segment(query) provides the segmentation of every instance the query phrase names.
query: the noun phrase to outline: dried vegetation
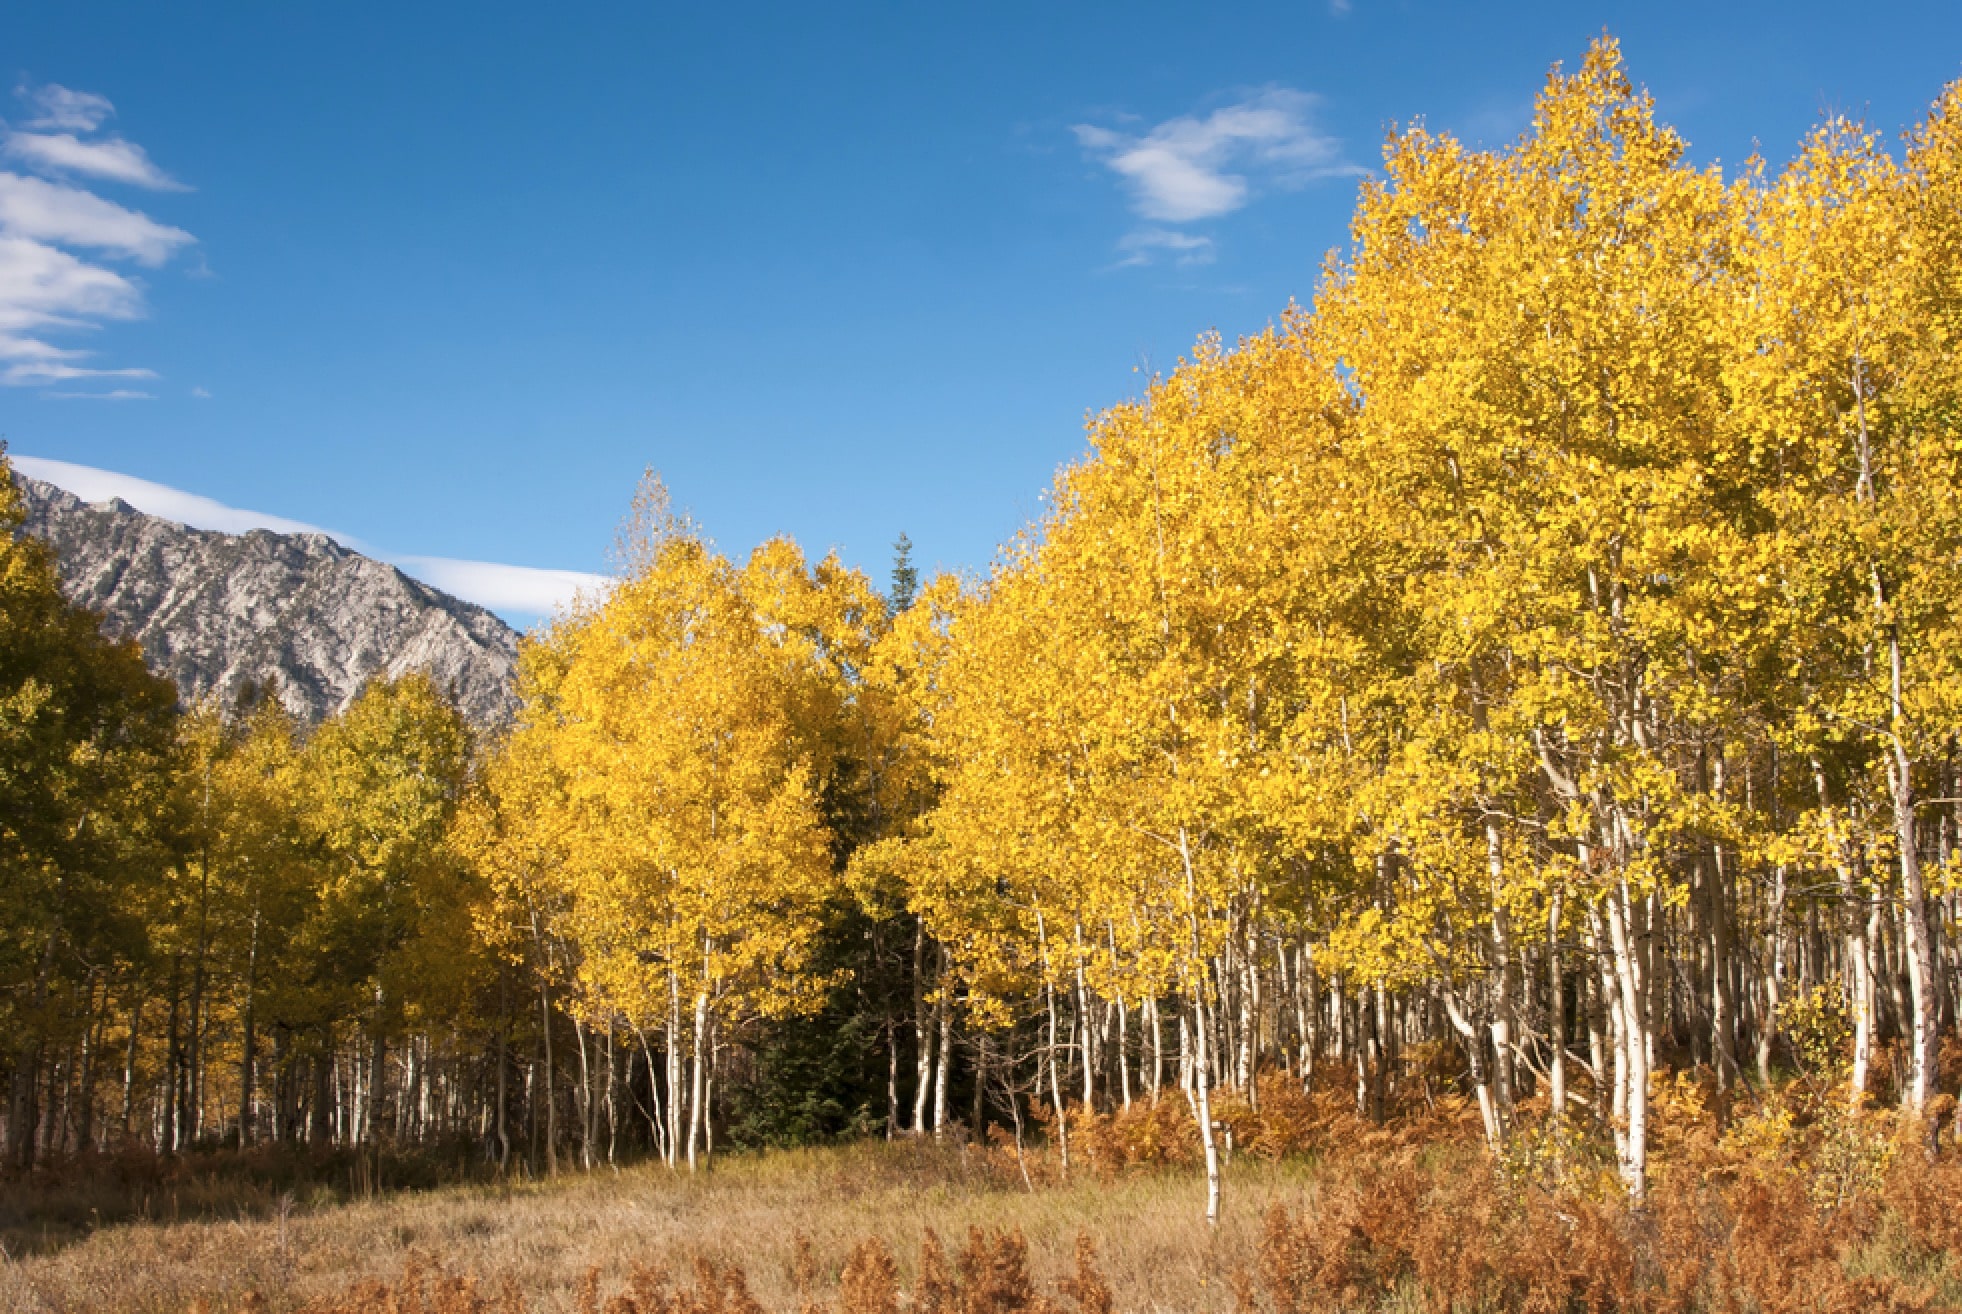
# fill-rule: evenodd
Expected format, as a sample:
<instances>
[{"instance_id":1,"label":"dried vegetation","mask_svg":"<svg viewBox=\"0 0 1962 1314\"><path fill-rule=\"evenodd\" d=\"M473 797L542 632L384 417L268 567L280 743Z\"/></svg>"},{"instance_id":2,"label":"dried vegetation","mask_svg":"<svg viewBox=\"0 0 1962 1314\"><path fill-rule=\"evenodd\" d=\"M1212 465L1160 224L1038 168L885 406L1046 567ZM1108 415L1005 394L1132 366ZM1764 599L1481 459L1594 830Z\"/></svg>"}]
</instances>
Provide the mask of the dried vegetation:
<instances>
[{"instance_id":1,"label":"dried vegetation","mask_svg":"<svg viewBox=\"0 0 1962 1314\"><path fill-rule=\"evenodd\" d=\"M1441 1094L1376 1125L1331 1092L1308 1097L1277 1081L1253 1104L1221 1110L1236 1146L1226 1223L1210 1234L1198 1217L1197 1138L1176 1102L1072 1120L1072 1168L1032 1146L868 1145L737 1158L694 1180L655 1166L556 1182L466 1186L195 1222L118 1225L0 1266L0 1311L199 1311L221 1314L1084 1314L1179 1310L1267 1314L1528 1312L1532 1314L1840 1314L1962 1309L1962 1150L1940 1133L1931 1159L1927 1130L1796 1085L1764 1100L1718 1102L1708 1086L1685 1076L1660 1085L1659 1159L1649 1200L1632 1209L1616 1188L1611 1154L1583 1127L1521 1121L1503 1158L1487 1156L1465 1100Z\"/></svg>"}]
</instances>

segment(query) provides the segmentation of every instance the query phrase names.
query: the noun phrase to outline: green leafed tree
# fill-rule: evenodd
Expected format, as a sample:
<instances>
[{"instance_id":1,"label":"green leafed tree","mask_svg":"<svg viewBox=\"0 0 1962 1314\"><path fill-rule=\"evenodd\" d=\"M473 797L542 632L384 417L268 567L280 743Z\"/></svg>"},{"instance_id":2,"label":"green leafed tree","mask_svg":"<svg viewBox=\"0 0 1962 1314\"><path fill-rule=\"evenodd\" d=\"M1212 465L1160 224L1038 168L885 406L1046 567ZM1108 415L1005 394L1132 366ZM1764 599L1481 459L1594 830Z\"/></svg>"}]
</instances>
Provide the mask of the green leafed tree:
<instances>
[{"instance_id":1,"label":"green leafed tree","mask_svg":"<svg viewBox=\"0 0 1962 1314\"><path fill-rule=\"evenodd\" d=\"M43 1062L51 1048L69 1042L88 1024L111 981L130 972L146 955L144 912L169 860L171 837L166 802L174 753L175 688L147 672L134 645L104 638L98 617L63 600L48 551L21 535L22 507L4 452L0 450L0 1038L0 1063L8 1073L7 1160L27 1168L35 1157Z\"/></svg>"}]
</instances>

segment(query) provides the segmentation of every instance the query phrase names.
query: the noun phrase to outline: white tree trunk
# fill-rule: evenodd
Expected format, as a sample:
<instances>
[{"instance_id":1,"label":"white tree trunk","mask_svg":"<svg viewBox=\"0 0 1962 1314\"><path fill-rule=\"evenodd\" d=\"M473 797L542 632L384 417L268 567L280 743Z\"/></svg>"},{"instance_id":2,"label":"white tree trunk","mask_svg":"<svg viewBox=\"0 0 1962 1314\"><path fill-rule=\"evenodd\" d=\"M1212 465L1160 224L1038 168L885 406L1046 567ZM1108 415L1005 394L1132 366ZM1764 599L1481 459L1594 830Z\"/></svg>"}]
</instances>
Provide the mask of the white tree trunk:
<instances>
[{"instance_id":1,"label":"white tree trunk","mask_svg":"<svg viewBox=\"0 0 1962 1314\"><path fill-rule=\"evenodd\" d=\"M1622 1021L1619 1038L1624 1052L1625 1096L1625 1132L1620 1168L1624 1185L1632 1199L1639 1202L1646 1196L1646 1163L1648 1107L1649 1035L1636 946L1631 935L1633 905L1626 882L1618 879L1607 900L1607 918L1613 950L1613 968L1620 992Z\"/></svg>"}]
</instances>

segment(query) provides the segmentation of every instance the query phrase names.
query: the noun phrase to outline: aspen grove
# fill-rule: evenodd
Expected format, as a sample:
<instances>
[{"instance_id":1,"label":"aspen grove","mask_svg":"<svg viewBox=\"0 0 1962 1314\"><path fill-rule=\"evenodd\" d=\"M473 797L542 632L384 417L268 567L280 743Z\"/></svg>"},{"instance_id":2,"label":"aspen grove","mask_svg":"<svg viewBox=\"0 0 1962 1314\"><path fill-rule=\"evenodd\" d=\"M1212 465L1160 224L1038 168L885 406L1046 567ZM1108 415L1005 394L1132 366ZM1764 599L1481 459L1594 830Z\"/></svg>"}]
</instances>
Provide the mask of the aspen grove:
<instances>
[{"instance_id":1,"label":"aspen grove","mask_svg":"<svg viewBox=\"0 0 1962 1314\"><path fill-rule=\"evenodd\" d=\"M1899 151L1856 122L1824 121L1786 166L1694 167L1605 40L1547 82L1525 135L1489 151L1416 126L1394 134L1312 302L1236 345L1209 338L1141 398L1098 415L1039 518L979 577L917 580L903 554L891 589L779 539L731 562L648 481L623 533L617 582L525 640L516 724L479 743L427 679L378 680L344 713L305 735L270 700L176 714L133 658L60 610L45 553L7 534L0 584L0 1062L8 1165L126 1144L454 1145L502 1165L551 1172L649 1154L697 1170L725 1147L859 1135L994 1136L1072 1162L1072 1136L1099 1115L1162 1103L1195 1134L1216 1219L1237 1110L1285 1087L1335 1089L1380 1120L1426 1071L1473 1107L1494 1154L1524 1136L1600 1149L1637 1202L1649 1183L1652 1098L1667 1071L1707 1070L1717 1092L1776 1085L1804 1061L1820 1015L1844 1021L1836 1100L1937 1117L1962 992L1962 85L1949 88Z\"/></svg>"}]
</instances>

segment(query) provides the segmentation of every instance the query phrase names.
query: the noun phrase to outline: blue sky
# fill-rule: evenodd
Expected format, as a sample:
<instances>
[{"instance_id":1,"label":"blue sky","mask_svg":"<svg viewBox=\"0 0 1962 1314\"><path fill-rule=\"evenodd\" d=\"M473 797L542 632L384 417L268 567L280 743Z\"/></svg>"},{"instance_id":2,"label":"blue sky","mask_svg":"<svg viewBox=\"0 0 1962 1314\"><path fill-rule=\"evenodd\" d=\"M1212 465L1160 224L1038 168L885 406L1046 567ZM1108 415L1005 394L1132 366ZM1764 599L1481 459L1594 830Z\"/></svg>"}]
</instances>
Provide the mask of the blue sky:
<instances>
[{"instance_id":1,"label":"blue sky","mask_svg":"<svg viewBox=\"0 0 1962 1314\"><path fill-rule=\"evenodd\" d=\"M1607 29L1699 159L1738 163L1758 145L1777 162L1823 111L1853 112L1892 134L1962 73L1962 4L1776 4L1439 4L828 6L93 4L15 5L0 46L0 430L16 454L115 472L229 507L332 530L525 619L556 579L459 573L469 562L597 572L642 467L653 466L726 551L782 531L885 576L893 537L907 531L924 566L977 568L1033 514L1056 467L1082 451L1085 414L1137 392L1140 368L1168 368L1203 330L1256 331L1313 286L1390 125L1415 119L1494 145L1521 130L1546 70Z\"/></svg>"}]
</instances>

